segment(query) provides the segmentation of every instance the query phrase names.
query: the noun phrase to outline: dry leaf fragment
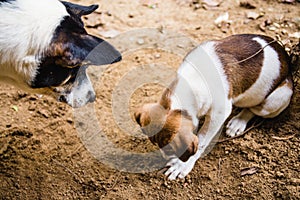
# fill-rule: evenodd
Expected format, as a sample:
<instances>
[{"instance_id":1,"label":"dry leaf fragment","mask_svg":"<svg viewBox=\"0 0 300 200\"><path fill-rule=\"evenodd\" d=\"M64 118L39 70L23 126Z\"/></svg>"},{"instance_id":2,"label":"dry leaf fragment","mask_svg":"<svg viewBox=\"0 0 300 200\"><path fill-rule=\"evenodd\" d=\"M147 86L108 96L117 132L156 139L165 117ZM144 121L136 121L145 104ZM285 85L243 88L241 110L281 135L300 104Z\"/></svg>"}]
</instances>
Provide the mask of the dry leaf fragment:
<instances>
[{"instance_id":1,"label":"dry leaf fragment","mask_svg":"<svg viewBox=\"0 0 300 200\"><path fill-rule=\"evenodd\" d=\"M251 168L245 168L241 170L241 176L250 175L252 175L258 172L258 168L254 167L249 167Z\"/></svg>"},{"instance_id":2,"label":"dry leaf fragment","mask_svg":"<svg viewBox=\"0 0 300 200\"><path fill-rule=\"evenodd\" d=\"M266 28L265 22L263 22L259 24L259 29L264 32L265 32Z\"/></svg>"},{"instance_id":3,"label":"dry leaf fragment","mask_svg":"<svg viewBox=\"0 0 300 200\"><path fill-rule=\"evenodd\" d=\"M214 22L217 26L217 27L221 29L221 31L225 33L228 32L229 29L232 22L233 21L229 20L229 13L227 12L223 14L218 17Z\"/></svg>"},{"instance_id":4,"label":"dry leaf fragment","mask_svg":"<svg viewBox=\"0 0 300 200\"><path fill-rule=\"evenodd\" d=\"M271 31L276 31L278 29L274 26L271 26L267 29Z\"/></svg>"},{"instance_id":5,"label":"dry leaf fragment","mask_svg":"<svg viewBox=\"0 0 300 200\"><path fill-rule=\"evenodd\" d=\"M19 109L18 106L14 106L16 105L12 106L12 109L17 112L18 112Z\"/></svg>"},{"instance_id":6,"label":"dry leaf fragment","mask_svg":"<svg viewBox=\"0 0 300 200\"><path fill-rule=\"evenodd\" d=\"M231 23L231 21L229 19L229 13L227 12L223 14L222 14L218 17L217 18L214 22L217 26L218 25L222 23L223 22Z\"/></svg>"},{"instance_id":7,"label":"dry leaf fragment","mask_svg":"<svg viewBox=\"0 0 300 200\"><path fill-rule=\"evenodd\" d=\"M157 7L157 2L158 4L157 0L140 0L141 4L144 6L146 6L150 8L154 8L153 9Z\"/></svg>"},{"instance_id":8,"label":"dry leaf fragment","mask_svg":"<svg viewBox=\"0 0 300 200\"><path fill-rule=\"evenodd\" d=\"M260 24L259 25L260 30L264 32L265 32L266 28L267 27L271 25L272 23L273 22L269 19L266 20Z\"/></svg>"},{"instance_id":9,"label":"dry leaf fragment","mask_svg":"<svg viewBox=\"0 0 300 200\"><path fill-rule=\"evenodd\" d=\"M265 13L258 13L251 11L250 11L246 13L246 17L249 19L251 19L255 20L265 15L263 14Z\"/></svg>"},{"instance_id":10,"label":"dry leaf fragment","mask_svg":"<svg viewBox=\"0 0 300 200\"><path fill-rule=\"evenodd\" d=\"M202 0L202 3L205 4L210 7L217 7L223 2L220 0Z\"/></svg>"},{"instance_id":11,"label":"dry leaf fragment","mask_svg":"<svg viewBox=\"0 0 300 200\"><path fill-rule=\"evenodd\" d=\"M295 3L295 0L283 0L280 2L288 4L292 4Z\"/></svg>"},{"instance_id":12,"label":"dry leaf fragment","mask_svg":"<svg viewBox=\"0 0 300 200\"><path fill-rule=\"evenodd\" d=\"M248 19L252 19L254 20L258 18L259 18L259 14L255 12L249 11L251 12L247 12L246 15Z\"/></svg>"}]
</instances>

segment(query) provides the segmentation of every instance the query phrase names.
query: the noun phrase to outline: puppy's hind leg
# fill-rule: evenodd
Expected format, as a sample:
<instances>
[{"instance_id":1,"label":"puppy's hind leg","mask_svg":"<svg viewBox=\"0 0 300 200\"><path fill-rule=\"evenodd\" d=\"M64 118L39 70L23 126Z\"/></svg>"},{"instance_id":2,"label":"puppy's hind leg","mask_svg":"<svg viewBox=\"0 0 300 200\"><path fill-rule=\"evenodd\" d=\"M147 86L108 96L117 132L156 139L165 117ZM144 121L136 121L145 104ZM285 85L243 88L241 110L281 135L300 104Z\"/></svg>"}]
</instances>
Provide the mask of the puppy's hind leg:
<instances>
[{"instance_id":1,"label":"puppy's hind leg","mask_svg":"<svg viewBox=\"0 0 300 200\"><path fill-rule=\"evenodd\" d=\"M248 122L256 115L265 118L272 118L278 115L289 105L293 91L292 88L292 82L291 78L288 78L282 82L262 103L256 106L247 109L243 109L240 113L231 119L227 125L227 127L226 134L232 137L242 134L246 128Z\"/></svg>"},{"instance_id":2,"label":"puppy's hind leg","mask_svg":"<svg viewBox=\"0 0 300 200\"><path fill-rule=\"evenodd\" d=\"M293 87L291 78L290 77L286 79L271 93L260 105L253 107L250 108L251 112L252 112L256 115L260 116L264 118L272 118L278 116L283 110L287 108L290 102L293 92Z\"/></svg>"}]
</instances>

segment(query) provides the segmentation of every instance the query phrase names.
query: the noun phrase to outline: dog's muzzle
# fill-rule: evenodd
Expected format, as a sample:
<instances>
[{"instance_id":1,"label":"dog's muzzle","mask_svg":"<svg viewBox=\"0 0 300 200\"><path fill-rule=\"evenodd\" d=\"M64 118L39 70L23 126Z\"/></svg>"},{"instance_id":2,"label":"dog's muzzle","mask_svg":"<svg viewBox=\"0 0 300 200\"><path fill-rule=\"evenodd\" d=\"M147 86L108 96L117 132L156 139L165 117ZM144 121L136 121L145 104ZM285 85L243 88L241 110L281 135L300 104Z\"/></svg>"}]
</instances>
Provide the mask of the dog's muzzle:
<instances>
[{"instance_id":1,"label":"dog's muzzle","mask_svg":"<svg viewBox=\"0 0 300 200\"><path fill-rule=\"evenodd\" d=\"M78 108L83 106L89 103L91 103L95 101L96 97L95 90L94 92L93 86L86 72L87 67L83 66L79 70L76 78L70 91L68 92L63 92L59 95L58 100L58 101L66 103L72 107L74 108Z\"/></svg>"}]
</instances>

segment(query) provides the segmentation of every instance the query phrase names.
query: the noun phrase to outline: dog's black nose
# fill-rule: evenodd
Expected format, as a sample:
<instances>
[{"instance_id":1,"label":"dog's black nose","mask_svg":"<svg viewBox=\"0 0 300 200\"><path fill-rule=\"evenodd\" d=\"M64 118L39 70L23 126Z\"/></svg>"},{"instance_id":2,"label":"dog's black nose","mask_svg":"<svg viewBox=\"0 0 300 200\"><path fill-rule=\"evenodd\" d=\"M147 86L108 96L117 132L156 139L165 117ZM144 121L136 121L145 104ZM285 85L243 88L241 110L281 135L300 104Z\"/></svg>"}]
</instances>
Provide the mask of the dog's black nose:
<instances>
[{"instance_id":1,"label":"dog's black nose","mask_svg":"<svg viewBox=\"0 0 300 200\"><path fill-rule=\"evenodd\" d=\"M92 103L93 102L95 101L96 97L95 93L91 91L89 91L87 95L88 102Z\"/></svg>"}]
</instances>

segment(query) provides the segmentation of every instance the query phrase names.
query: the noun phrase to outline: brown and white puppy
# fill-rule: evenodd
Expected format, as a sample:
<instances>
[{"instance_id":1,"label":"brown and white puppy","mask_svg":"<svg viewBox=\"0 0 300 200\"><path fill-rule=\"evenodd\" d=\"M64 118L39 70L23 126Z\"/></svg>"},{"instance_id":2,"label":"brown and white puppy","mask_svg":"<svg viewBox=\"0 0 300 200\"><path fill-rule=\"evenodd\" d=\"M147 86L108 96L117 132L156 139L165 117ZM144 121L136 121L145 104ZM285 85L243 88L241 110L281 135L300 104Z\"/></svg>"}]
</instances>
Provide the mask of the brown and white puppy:
<instances>
[{"instance_id":1,"label":"brown and white puppy","mask_svg":"<svg viewBox=\"0 0 300 200\"><path fill-rule=\"evenodd\" d=\"M95 93L86 71L87 66L91 64L96 65L104 65L113 63L119 61L121 57L120 53L108 43L101 39L88 34L85 29L81 17L89 14L98 9L98 5L84 6L56 0L0 0L0 81L14 85L29 92L51 95L58 100L65 102L74 107L79 107L95 100Z\"/></svg>"},{"instance_id":2,"label":"brown and white puppy","mask_svg":"<svg viewBox=\"0 0 300 200\"><path fill-rule=\"evenodd\" d=\"M164 173L172 180L185 177L192 169L196 161L210 144L232 111L232 106L243 108L241 112L229 121L226 132L231 137L242 134L249 120L256 115L265 118L271 118L280 114L289 104L293 91L291 72L289 65L289 57L282 46L270 37L250 34L232 35L224 39L205 42L201 44L187 55L179 69L176 78L170 87L166 89L158 103L148 104L139 109L135 113L136 120L142 128L143 132L149 136L150 140L161 148L164 156L171 160L167 163L168 170ZM204 126L198 127L201 116L205 116Z\"/></svg>"}]
</instances>

